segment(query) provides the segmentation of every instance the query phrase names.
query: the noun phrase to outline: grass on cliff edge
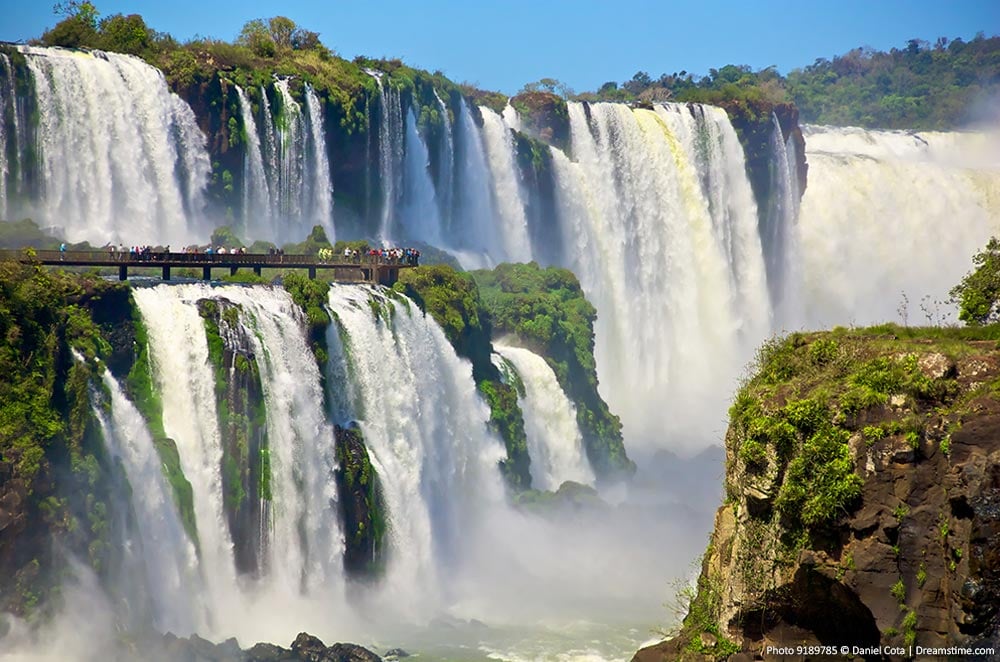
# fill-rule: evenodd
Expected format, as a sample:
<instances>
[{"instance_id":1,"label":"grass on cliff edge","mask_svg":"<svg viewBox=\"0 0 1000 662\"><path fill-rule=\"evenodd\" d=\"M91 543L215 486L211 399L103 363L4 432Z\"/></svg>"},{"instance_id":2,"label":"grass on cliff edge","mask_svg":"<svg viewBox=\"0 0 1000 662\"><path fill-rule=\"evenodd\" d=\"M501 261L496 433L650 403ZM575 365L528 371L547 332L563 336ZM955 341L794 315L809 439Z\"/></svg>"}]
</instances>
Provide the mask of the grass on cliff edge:
<instances>
[{"instance_id":1,"label":"grass on cliff edge","mask_svg":"<svg viewBox=\"0 0 1000 662\"><path fill-rule=\"evenodd\" d=\"M848 443L854 433L861 432L870 443L897 434L916 450L920 446L925 412L954 410L959 403L959 385L950 372L932 379L921 369L920 359L936 352L954 361L977 350L973 342L986 343L992 349L1000 339L1000 325L971 328L944 327L916 328L886 325L850 330L839 327L829 332L797 333L767 342L760 349L751 375L738 391L731 409L727 444L730 466L727 472L727 496L736 500L747 483L773 480L773 505L782 521L791 531L816 531L849 513L860 501L862 478L855 473ZM894 411L888 405L902 397L905 406Z\"/></svg>"}]
</instances>

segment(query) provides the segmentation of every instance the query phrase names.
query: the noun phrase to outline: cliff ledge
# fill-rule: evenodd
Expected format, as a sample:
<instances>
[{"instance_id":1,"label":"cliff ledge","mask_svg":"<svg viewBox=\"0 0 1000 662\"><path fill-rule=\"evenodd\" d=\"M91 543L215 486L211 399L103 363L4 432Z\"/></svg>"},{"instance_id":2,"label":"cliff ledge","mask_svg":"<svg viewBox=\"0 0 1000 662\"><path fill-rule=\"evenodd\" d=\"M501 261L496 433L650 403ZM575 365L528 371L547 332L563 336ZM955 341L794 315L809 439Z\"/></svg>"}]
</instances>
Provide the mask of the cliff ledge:
<instances>
[{"instance_id":1,"label":"cliff ledge","mask_svg":"<svg viewBox=\"0 0 1000 662\"><path fill-rule=\"evenodd\" d=\"M870 660L905 659L908 647L991 646L1000 651L1000 348L997 329L909 329L888 325L870 329L794 335L763 347L754 373L735 396L727 436L726 501L718 511L693 599L677 637L637 652L636 662L667 660L770 659L766 647L809 645L882 649L856 658ZM904 649L902 656L884 653L890 646Z\"/></svg>"}]
</instances>

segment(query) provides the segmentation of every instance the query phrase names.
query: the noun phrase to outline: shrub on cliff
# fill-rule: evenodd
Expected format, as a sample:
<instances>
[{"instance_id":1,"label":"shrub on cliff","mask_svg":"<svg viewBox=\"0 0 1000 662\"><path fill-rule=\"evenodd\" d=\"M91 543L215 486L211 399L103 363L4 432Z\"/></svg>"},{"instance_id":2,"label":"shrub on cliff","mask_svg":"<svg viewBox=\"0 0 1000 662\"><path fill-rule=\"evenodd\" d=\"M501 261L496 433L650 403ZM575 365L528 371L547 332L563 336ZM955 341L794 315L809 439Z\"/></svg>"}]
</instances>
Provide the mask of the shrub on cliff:
<instances>
[{"instance_id":1,"label":"shrub on cliff","mask_svg":"<svg viewBox=\"0 0 1000 662\"><path fill-rule=\"evenodd\" d=\"M993 236L984 249L973 257L973 262L976 267L974 271L966 275L950 292L951 300L959 305L959 318L969 326L980 326L1000 320L1000 250L1000 240Z\"/></svg>"},{"instance_id":2,"label":"shrub on cliff","mask_svg":"<svg viewBox=\"0 0 1000 662\"><path fill-rule=\"evenodd\" d=\"M26 615L38 606L58 575L53 569L56 548L68 549L100 573L108 569L109 536L114 525L109 498L116 472L102 444L92 409L91 387L103 366L94 359L107 359L111 349L86 306L122 286L95 279L48 271L41 266L0 260L0 498L8 512L7 524L0 529L0 609ZM71 349L84 357L84 361L75 361Z\"/></svg>"}]
</instances>

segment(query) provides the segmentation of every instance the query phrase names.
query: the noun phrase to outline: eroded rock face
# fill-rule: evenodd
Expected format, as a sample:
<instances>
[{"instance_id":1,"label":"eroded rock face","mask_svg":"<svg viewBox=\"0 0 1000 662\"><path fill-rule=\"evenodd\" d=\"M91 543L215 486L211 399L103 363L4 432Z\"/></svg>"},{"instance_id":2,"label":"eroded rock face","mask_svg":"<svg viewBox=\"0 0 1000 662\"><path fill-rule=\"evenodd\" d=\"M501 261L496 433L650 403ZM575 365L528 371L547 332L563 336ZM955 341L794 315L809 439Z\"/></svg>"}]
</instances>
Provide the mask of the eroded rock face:
<instances>
[{"instance_id":1,"label":"eroded rock face","mask_svg":"<svg viewBox=\"0 0 1000 662\"><path fill-rule=\"evenodd\" d=\"M995 343L968 342L957 359L932 349L891 354L888 365L907 365L920 388L892 404L890 396L848 416L834 407L828 412L852 433L847 444L854 473L863 480L861 496L829 523L806 530L791 528L771 509L777 489L790 468L772 460L767 471L749 471L739 455L732 424L727 437L727 484L731 501L720 509L699 582L699 597L711 617L690 613L678 637L639 652L635 660L761 659L766 646L824 645L874 647L918 645L928 647L993 645L1000 637L1000 393L1000 356ZM707 630L719 640L708 646L699 636ZM779 383L774 388L786 398L789 387ZM865 659L903 659L889 654Z\"/></svg>"}]
</instances>

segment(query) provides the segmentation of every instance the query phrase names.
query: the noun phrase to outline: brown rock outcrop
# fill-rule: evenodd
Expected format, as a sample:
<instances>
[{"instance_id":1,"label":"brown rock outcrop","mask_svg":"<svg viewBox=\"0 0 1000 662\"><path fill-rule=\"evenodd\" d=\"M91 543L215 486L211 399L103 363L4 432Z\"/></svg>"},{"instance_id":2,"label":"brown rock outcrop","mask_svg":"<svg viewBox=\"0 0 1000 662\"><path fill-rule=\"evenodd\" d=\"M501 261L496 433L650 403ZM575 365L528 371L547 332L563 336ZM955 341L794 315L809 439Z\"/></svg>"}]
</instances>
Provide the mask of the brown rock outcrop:
<instances>
[{"instance_id":1,"label":"brown rock outcrop","mask_svg":"<svg viewBox=\"0 0 1000 662\"><path fill-rule=\"evenodd\" d=\"M698 593L678 637L637 652L636 661L732 659L777 659L767 648L813 645L871 649L877 652L820 657L791 654L779 659L905 659L910 647L991 646L1000 654L1000 458L1000 354L994 342L968 342L961 346L901 343L903 352L889 353L885 339L840 339L841 354L863 354L862 368L844 367L839 378L846 389L857 388L864 370L876 365L903 376L901 398L874 398L862 409L845 414L846 404L828 411L844 434L853 471L861 480L861 493L828 522L810 527L793 527L774 505L792 469L768 450L767 471L752 470L741 452L741 428L733 421L727 434L727 502L717 513L715 530L703 561ZM830 339L819 335L787 343L792 352L815 357L812 344ZM781 394L782 404L794 387L779 382L768 386ZM828 373L810 367L813 382ZM821 388L836 390L840 385L828 383ZM849 402L847 394L831 402Z\"/></svg>"}]
</instances>

